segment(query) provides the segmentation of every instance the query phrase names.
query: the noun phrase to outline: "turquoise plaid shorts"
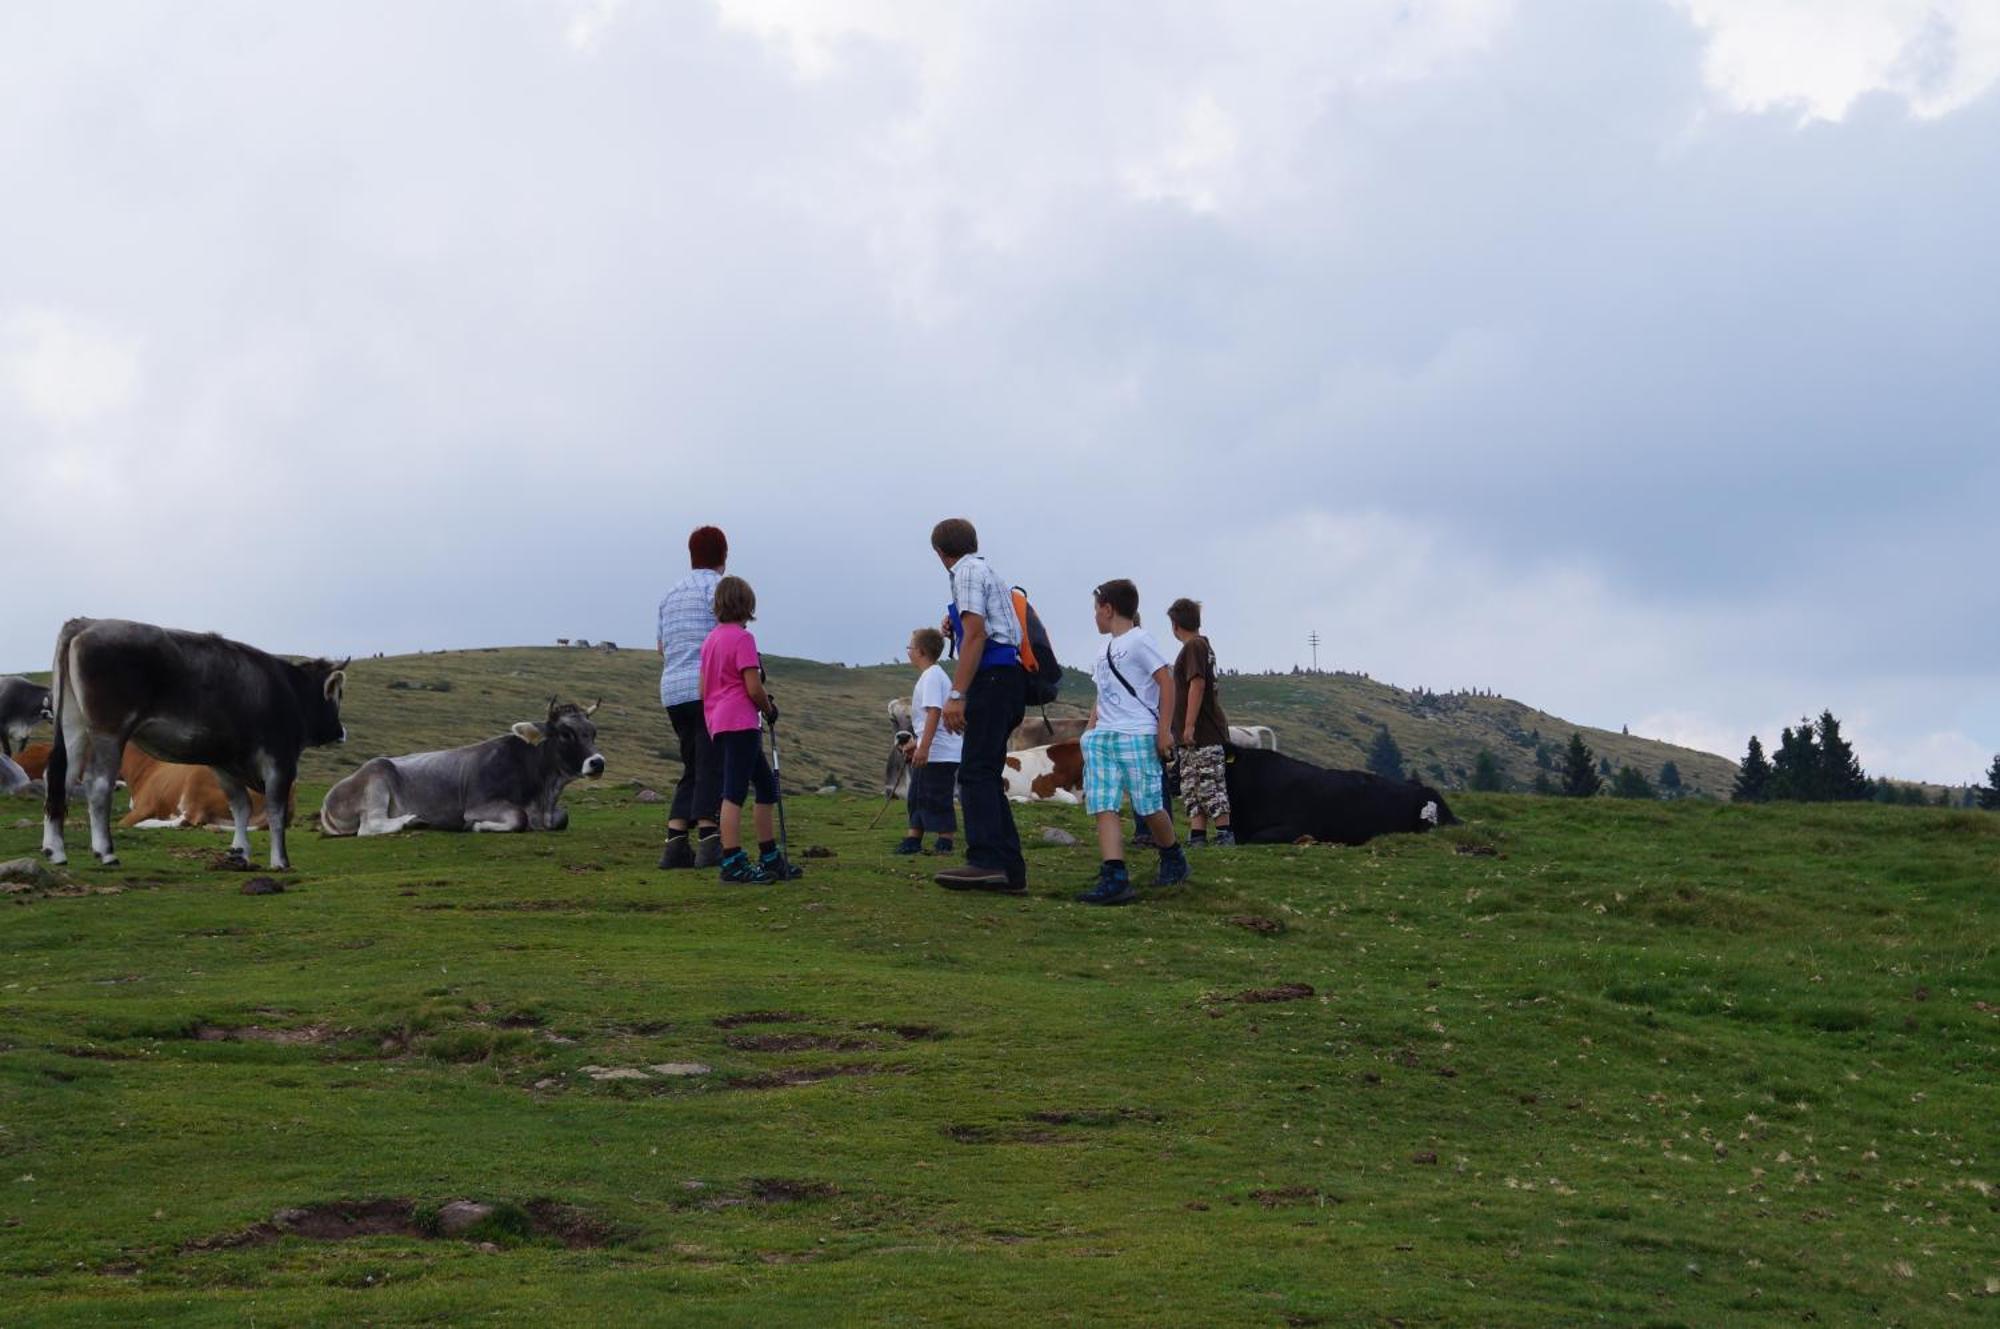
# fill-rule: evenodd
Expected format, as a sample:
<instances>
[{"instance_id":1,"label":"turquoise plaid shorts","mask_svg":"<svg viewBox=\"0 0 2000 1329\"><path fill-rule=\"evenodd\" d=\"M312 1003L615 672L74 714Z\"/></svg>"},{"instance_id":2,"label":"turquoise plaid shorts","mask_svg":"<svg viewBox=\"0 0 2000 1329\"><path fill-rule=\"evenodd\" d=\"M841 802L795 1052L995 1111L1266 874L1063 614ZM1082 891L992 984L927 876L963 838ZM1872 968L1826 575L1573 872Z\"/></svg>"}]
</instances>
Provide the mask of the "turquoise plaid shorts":
<instances>
[{"instance_id":1,"label":"turquoise plaid shorts","mask_svg":"<svg viewBox=\"0 0 2000 1329\"><path fill-rule=\"evenodd\" d=\"M1130 794L1136 816L1145 817L1164 810L1162 770L1154 735L1121 733L1097 728L1084 734L1081 741L1084 769L1084 800L1087 814L1118 813L1123 796Z\"/></svg>"}]
</instances>

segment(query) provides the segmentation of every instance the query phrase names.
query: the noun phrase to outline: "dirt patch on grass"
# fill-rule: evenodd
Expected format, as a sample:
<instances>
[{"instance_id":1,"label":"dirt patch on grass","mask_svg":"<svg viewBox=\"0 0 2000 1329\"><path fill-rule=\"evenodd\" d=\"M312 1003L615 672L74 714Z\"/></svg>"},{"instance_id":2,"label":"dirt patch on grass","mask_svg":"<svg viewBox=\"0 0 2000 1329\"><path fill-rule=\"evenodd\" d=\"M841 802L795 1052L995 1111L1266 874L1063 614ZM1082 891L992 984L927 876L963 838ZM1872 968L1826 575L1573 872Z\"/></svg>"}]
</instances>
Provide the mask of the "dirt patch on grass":
<instances>
[{"instance_id":1,"label":"dirt patch on grass","mask_svg":"<svg viewBox=\"0 0 2000 1329\"><path fill-rule=\"evenodd\" d=\"M1055 1125L1079 1125L1093 1127L1108 1127L1135 1121L1155 1124L1163 1119L1161 1114L1150 1109L1122 1106L1108 1109L1055 1109L1035 1111L1027 1114L1029 1120Z\"/></svg>"},{"instance_id":2,"label":"dirt patch on grass","mask_svg":"<svg viewBox=\"0 0 2000 1329\"><path fill-rule=\"evenodd\" d=\"M731 1029L746 1025L762 1024L800 1023L809 1021L813 1018L803 1013L769 1010L734 1013L715 1018L713 1023L717 1028Z\"/></svg>"},{"instance_id":3,"label":"dirt patch on grass","mask_svg":"<svg viewBox=\"0 0 2000 1329\"><path fill-rule=\"evenodd\" d=\"M927 1041L941 1039L948 1036L946 1031L934 1026L919 1024L886 1024L878 1022L868 1022L855 1026L860 1030L874 1032L890 1032L907 1041Z\"/></svg>"},{"instance_id":4,"label":"dirt patch on grass","mask_svg":"<svg viewBox=\"0 0 2000 1329\"><path fill-rule=\"evenodd\" d=\"M731 1077L726 1083L729 1088L760 1090L807 1085L834 1078L896 1073L878 1064L865 1062L821 1066L785 1068Z\"/></svg>"},{"instance_id":5,"label":"dirt patch on grass","mask_svg":"<svg viewBox=\"0 0 2000 1329\"><path fill-rule=\"evenodd\" d=\"M1296 1185L1279 1188L1271 1188L1252 1190L1248 1197L1267 1209L1297 1206L1323 1207L1343 1203L1342 1197L1331 1194L1318 1187Z\"/></svg>"},{"instance_id":6,"label":"dirt patch on grass","mask_svg":"<svg viewBox=\"0 0 2000 1329\"><path fill-rule=\"evenodd\" d=\"M324 1024L316 1024L294 1029L279 1029L255 1025L236 1027L203 1024L194 1026L191 1036L198 1042L251 1042L290 1046L313 1045L330 1041L334 1035L333 1028Z\"/></svg>"},{"instance_id":7,"label":"dirt patch on grass","mask_svg":"<svg viewBox=\"0 0 2000 1329\"><path fill-rule=\"evenodd\" d=\"M1280 921L1262 916L1245 914L1232 916L1226 920L1231 924L1262 935L1277 935L1285 931L1284 925Z\"/></svg>"},{"instance_id":8,"label":"dirt patch on grass","mask_svg":"<svg viewBox=\"0 0 2000 1329\"><path fill-rule=\"evenodd\" d=\"M838 1196L840 1192L837 1186L829 1182L806 1179L784 1178L752 1178L749 1183L749 1197L760 1203L789 1203L825 1201Z\"/></svg>"},{"instance_id":9,"label":"dirt patch on grass","mask_svg":"<svg viewBox=\"0 0 2000 1329\"><path fill-rule=\"evenodd\" d=\"M271 1243L288 1236L317 1241L343 1241L384 1235L433 1240L444 1237L435 1208L426 1208L403 1196L352 1201L323 1202L279 1211L268 1220L231 1233L184 1243L183 1252L224 1250ZM517 1205L503 1203L484 1207L490 1211L483 1225L474 1225L455 1235L474 1241L494 1236L554 1241L571 1248L603 1247L614 1239L613 1227L573 1206L545 1197Z\"/></svg>"},{"instance_id":10,"label":"dirt patch on grass","mask_svg":"<svg viewBox=\"0 0 2000 1329\"><path fill-rule=\"evenodd\" d=\"M1235 994L1231 1000L1247 1004L1278 1003L1312 998L1316 991L1311 985L1302 983L1286 983L1269 988L1247 989Z\"/></svg>"},{"instance_id":11,"label":"dirt patch on grass","mask_svg":"<svg viewBox=\"0 0 2000 1329\"><path fill-rule=\"evenodd\" d=\"M877 1050L882 1045L871 1040L849 1036L835 1035L767 1033L763 1034L735 1034L724 1040L728 1046L736 1050L758 1052L848 1051Z\"/></svg>"},{"instance_id":12,"label":"dirt patch on grass","mask_svg":"<svg viewBox=\"0 0 2000 1329\"><path fill-rule=\"evenodd\" d=\"M1045 1145L1065 1142L1068 1138L1053 1131L1014 1125L962 1124L949 1124L940 1129L945 1136L961 1144L1014 1144Z\"/></svg>"}]
</instances>

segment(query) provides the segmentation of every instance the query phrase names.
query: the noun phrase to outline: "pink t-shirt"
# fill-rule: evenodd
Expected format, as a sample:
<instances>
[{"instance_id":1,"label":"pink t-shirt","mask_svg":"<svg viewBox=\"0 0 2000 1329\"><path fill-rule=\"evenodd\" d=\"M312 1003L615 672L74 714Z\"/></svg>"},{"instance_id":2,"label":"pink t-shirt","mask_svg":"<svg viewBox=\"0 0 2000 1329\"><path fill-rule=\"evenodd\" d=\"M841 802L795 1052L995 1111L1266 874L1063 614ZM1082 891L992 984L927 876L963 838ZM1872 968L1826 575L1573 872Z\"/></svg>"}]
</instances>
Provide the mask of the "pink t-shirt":
<instances>
[{"instance_id":1,"label":"pink t-shirt","mask_svg":"<svg viewBox=\"0 0 2000 1329\"><path fill-rule=\"evenodd\" d=\"M743 680L743 670L758 668L761 662L754 638L741 624L719 624L707 636L700 651L700 674L703 692L705 722L711 735L759 728L761 717L750 699Z\"/></svg>"}]
</instances>

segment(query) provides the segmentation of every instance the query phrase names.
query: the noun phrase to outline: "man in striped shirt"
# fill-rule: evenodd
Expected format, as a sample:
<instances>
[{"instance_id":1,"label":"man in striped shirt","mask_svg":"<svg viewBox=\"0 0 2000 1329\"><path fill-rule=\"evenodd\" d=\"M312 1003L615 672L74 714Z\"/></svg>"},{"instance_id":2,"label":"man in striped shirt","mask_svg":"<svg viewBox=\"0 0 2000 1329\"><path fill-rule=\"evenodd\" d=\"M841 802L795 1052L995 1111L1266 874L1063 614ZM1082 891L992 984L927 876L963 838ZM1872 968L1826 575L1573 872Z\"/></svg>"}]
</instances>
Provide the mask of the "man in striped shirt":
<instances>
[{"instance_id":1,"label":"man in striped shirt","mask_svg":"<svg viewBox=\"0 0 2000 1329\"><path fill-rule=\"evenodd\" d=\"M657 647L662 658L660 696L678 741L682 769L670 807L666 843L658 866L663 869L713 868L721 861L717 822L720 800L720 767L706 725L700 693L699 666L701 646L717 623L713 608L715 589L725 571L728 547L724 532L713 526L701 526L689 536L691 572L672 587L659 603ZM690 845L690 824L697 828L697 843Z\"/></svg>"},{"instance_id":2,"label":"man in striped shirt","mask_svg":"<svg viewBox=\"0 0 2000 1329\"><path fill-rule=\"evenodd\" d=\"M967 864L936 873L935 881L948 889L1026 893L1026 867L1004 782L1006 743L1024 715L1026 683L1018 652L1023 630L1016 618L1010 588L979 554L976 530L968 520L955 518L938 523L932 534L932 548L949 573L952 596L946 619L959 657L940 720L944 728L963 737L959 784Z\"/></svg>"}]
</instances>

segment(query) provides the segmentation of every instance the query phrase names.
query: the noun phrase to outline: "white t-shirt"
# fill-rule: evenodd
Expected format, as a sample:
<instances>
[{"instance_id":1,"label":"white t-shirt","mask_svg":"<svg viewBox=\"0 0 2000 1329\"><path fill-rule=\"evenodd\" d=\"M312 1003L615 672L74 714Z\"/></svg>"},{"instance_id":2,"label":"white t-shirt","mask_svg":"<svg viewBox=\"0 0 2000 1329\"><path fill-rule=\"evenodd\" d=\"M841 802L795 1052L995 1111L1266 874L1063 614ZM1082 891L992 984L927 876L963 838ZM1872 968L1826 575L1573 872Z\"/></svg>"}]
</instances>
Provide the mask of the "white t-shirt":
<instances>
[{"instance_id":1,"label":"white t-shirt","mask_svg":"<svg viewBox=\"0 0 2000 1329\"><path fill-rule=\"evenodd\" d=\"M912 693L911 726L920 742L926 725L926 708L943 709L951 686L950 678L940 664L934 663L919 676ZM960 762L962 755L963 735L950 732L944 727L941 716L930 746L929 760L935 762Z\"/></svg>"},{"instance_id":2,"label":"white t-shirt","mask_svg":"<svg viewBox=\"0 0 2000 1329\"><path fill-rule=\"evenodd\" d=\"M1154 672L1171 666L1145 629L1135 627L1111 639L1094 657L1093 676L1098 698L1098 727L1115 732L1152 735L1158 733L1161 696ZM1125 683L1113 674L1112 663Z\"/></svg>"}]
</instances>

